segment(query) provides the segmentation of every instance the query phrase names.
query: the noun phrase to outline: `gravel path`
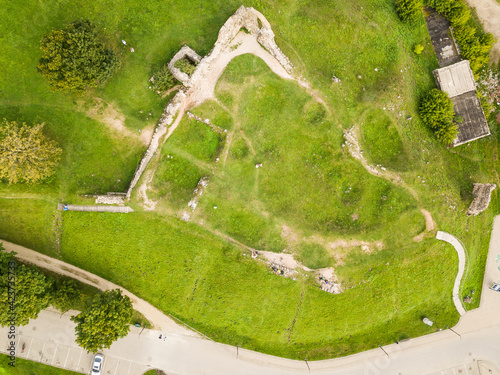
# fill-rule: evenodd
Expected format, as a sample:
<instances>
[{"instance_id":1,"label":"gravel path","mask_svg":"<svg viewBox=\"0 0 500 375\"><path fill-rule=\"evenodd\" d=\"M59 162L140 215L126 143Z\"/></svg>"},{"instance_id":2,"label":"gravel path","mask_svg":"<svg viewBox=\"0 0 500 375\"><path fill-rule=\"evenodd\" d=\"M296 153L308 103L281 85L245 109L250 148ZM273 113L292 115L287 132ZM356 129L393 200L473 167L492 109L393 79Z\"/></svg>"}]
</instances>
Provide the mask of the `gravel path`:
<instances>
[{"instance_id":1,"label":"gravel path","mask_svg":"<svg viewBox=\"0 0 500 375\"><path fill-rule=\"evenodd\" d=\"M98 276L72 265L21 246L2 240L0 241L8 252L17 252L16 258L24 262L28 262L37 266L56 273L73 278L79 281L102 290L120 289L124 295L129 297L135 310L139 311L156 329L169 332L185 335L199 337L196 333L176 323L162 312L144 300L139 298L127 290Z\"/></svg>"}]
</instances>

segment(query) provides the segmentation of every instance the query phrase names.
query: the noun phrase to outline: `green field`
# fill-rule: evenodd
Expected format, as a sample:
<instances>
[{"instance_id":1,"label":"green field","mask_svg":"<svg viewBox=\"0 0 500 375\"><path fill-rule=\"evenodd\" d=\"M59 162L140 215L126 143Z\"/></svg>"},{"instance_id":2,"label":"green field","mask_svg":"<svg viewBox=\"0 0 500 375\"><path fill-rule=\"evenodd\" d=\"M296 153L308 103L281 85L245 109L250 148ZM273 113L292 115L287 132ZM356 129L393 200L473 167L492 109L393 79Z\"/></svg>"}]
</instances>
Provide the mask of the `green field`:
<instances>
[{"instance_id":1,"label":"green field","mask_svg":"<svg viewBox=\"0 0 500 375\"><path fill-rule=\"evenodd\" d=\"M0 86L0 119L46 123L45 131L63 147L62 163L51 180L32 186L0 184L0 237L61 259L117 283L217 341L291 358L319 359L345 355L453 326L459 318L452 302L452 287L458 264L455 250L429 233L418 243L412 239L426 229L422 208L430 212L439 229L452 233L463 241L468 251L467 271L461 289L462 297L474 293L470 309L478 306L492 219L500 210L496 189L488 210L477 217L466 217L474 182L498 183L498 128L491 126L492 136L452 150L440 145L417 116L419 98L434 85L432 72L438 65L423 21L408 26L399 22L391 0L282 1L254 0L244 3L261 11L271 23L278 44L295 66L295 74L308 80L316 92L316 99L297 83L280 79L259 59L244 54L230 63L216 87L216 98L190 110L215 126L184 117L147 172L155 172L147 196L158 203L155 211L143 211L140 197L133 195L134 214L56 212L56 203L93 203L87 195L126 190L145 147L137 132L158 122L167 101L149 90L148 78L185 43L202 55L211 51L221 25L242 4L233 0L223 2L121 1L110 13L104 0L53 2L10 2L0 8L0 37L2 44ZM100 27L103 39L118 52L123 65L106 85L79 96L53 92L36 70L41 36L78 18L88 18ZM246 247L277 252L286 249L310 268L333 267L345 291L335 296L320 290L312 273L300 272L294 280L274 275L264 263L253 261ZM398 174L399 184L370 175L349 153L342 131L358 125L361 148L368 162ZM89 115L100 99L125 117L124 126L138 136L119 134L105 122ZM180 220L201 177L210 179L189 224ZM336 241L382 242L369 253L360 246L335 247ZM425 315L436 323L432 328L421 323ZM415 44L425 45L421 56L413 53ZM88 259L107 259L103 264Z\"/></svg>"},{"instance_id":2,"label":"green field","mask_svg":"<svg viewBox=\"0 0 500 375\"><path fill-rule=\"evenodd\" d=\"M9 366L10 360L6 355L0 353L0 374L3 375L68 375L76 375L81 374L76 372L65 370L57 368L39 363L26 360L18 358L15 359L15 367Z\"/></svg>"}]
</instances>

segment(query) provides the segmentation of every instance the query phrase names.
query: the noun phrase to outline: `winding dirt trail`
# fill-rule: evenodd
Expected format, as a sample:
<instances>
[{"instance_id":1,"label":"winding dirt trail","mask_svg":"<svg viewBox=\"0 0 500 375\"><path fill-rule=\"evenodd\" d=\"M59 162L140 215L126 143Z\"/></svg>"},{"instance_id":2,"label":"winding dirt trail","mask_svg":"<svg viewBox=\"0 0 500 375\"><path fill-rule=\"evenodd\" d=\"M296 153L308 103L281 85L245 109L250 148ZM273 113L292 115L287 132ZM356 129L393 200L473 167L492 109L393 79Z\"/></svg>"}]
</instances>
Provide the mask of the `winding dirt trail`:
<instances>
[{"instance_id":1,"label":"winding dirt trail","mask_svg":"<svg viewBox=\"0 0 500 375\"><path fill-rule=\"evenodd\" d=\"M72 278L101 290L105 290L120 289L124 295L128 296L133 304L133 308L143 314L148 321L158 330L196 337L201 337L197 333L182 326L174 322L174 320L144 300L136 296L127 290L94 274L54 258L39 253L33 250L2 240L0 240L6 251L17 253L16 258L24 262L29 263L58 274Z\"/></svg>"}]
</instances>

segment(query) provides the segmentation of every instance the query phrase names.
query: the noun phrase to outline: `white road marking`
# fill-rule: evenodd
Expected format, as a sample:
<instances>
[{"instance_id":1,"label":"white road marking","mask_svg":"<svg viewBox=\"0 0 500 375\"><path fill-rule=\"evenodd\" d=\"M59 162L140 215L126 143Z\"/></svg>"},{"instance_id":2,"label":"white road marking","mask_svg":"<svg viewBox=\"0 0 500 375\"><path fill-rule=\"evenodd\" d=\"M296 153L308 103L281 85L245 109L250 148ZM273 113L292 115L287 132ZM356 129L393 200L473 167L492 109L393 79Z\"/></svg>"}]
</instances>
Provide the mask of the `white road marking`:
<instances>
[{"instance_id":1,"label":"white road marking","mask_svg":"<svg viewBox=\"0 0 500 375\"><path fill-rule=\"evenodd\" d=\"M41 352L40 353L40 363L43 357L43 352L45 345L45 344L47 340L44 340L44 341Z\"/></svg>"},{"instance_id":2,"label":"white road marking","mask_svg":"<svg viewBox=\"0 0 500 375\"><path fill-rule=\"evenodd\" d=\"M117 370L119 366L120 360L118 360L115 370L114 375L116 375Z\"/></svg>"},{"instance_id":3,"label":"white road marking","mask_svg":"<svg viewBox=\"0 0 500 375\"><path fill-rule=\"evenodd\" d=\"M29 356L31 349L34 338L32 338L30 344L30 348L29 346L28 352L26 358L29 358Z\"/></svg>"},{"instance_id":4,"label":"white road marking","mask_svg":"<svg viewBox=\"0 0 500 375\"><path fill-rule=\"evenodd\" d=\"M66 368L67 360L68 360L71 349L72 348L68 348L68 353L66 359L64 363L64 366L62 367Z\"/></svg>"},{"instance_id":5,"label":"white road marking","mask_svg":"<svg viewBox=\"0 0 500 375\"><path fill-rule=\"evenodd\" d=\"M80 363L83 352L83 348L80 353L80 355L79 360L77 365L76 370L78 370Z\"/></svg>"},{"instance_id":6,"label":"white road marking","mask_svg":"<svg viewBox=\"0 0 500 375\"><path fill-rule=\"evenodd\" d=\"M128 375L129 375L130 370L132 362L129 362L129 368L127 374Z\"/></svg>"},{"instance_id":7,"label":"white road marking","mask_svg":"<svg viewBox=\"0 0 500 375\"><path fill-rule=\"evenodd\" d=\"M58 345L57 343L56 346L53 357L51 362L51 366L52 365L56 356Z\"/></svg>"}]
</instances>

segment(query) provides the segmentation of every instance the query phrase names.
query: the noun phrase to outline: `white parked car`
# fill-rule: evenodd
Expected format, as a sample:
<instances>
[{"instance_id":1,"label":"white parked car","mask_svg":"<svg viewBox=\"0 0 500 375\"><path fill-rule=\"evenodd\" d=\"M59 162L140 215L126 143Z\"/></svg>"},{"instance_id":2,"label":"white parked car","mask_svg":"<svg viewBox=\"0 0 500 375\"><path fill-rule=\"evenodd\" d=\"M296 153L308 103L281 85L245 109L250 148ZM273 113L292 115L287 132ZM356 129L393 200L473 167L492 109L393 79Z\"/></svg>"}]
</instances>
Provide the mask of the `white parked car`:
<instances>
[{"instance_id":1,"label":"white parked car","mask_svg":"<svg viewBox=\"0 0 500 375\"><path fill-rule=\"evenodd\" d=\"M490 285L490 289L492 289L492 290L500 292L500 284L498 283L494 283L491 287Z\"/></svg>"},{"instance_id":2,"label":"white parked car","mask_svg":"<svg viewBox=\"0 0 500 375\"><path fill-rule=\"evenodd\" d=\"M91 373L91 375L100 375L102 374L102 370L103 356L102 354L96 354L94 357Z\"/></svg>"}]
</instances>

